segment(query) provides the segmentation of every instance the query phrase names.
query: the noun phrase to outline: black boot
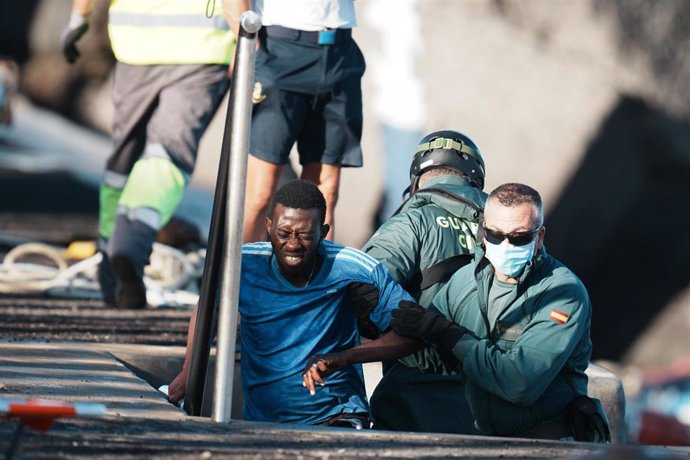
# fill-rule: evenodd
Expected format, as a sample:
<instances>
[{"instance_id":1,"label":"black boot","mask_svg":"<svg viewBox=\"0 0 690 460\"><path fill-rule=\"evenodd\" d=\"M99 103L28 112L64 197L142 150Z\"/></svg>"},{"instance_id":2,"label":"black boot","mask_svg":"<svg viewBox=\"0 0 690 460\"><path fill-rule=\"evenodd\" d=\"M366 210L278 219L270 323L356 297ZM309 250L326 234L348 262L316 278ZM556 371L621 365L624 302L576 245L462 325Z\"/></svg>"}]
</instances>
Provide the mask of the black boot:
<instances>
[{"instance_id":1,"label":"black boot","mask_svg":"<svg viewBox=\"0 0 690 460\"><path fill-rule=\"evenodd\" d=\"M116 280L112 270L110 261L107 255L104 251L101 251L102 259L97 268L97 277L105 306L109 308L116 308L116 303L115 298Z\"/></svg>"},{"instance_id":2,"label":"black boot","mask_svg":"<svg viewBox=\"0 0 690 460\"><path fill-rule=\"evenodd\" d=\"M145 308L147 303L146 296L146 289L142 277L135 268L133 263L130 258L123 254L114 254L111 259L112 269L116 279L116 286L114 294L115 305L119 308L124 309L141 309Z\"/></svg>"},{"instance_id":3,"label":"black boot","mask_svg":"<svg viewBox=\"0 0 690 460\"><path fill-rule=\"evenodd\" d=\"M110 263L116 282L114 297L116 307L123 309L142 309L146 307L146 289L143 280L144 268L148 261L156 235L157 231L140 221L136 220L130 220L124 213L116 216L114 229L108 244L108 251Z\"/></svg>"}]
</instances>

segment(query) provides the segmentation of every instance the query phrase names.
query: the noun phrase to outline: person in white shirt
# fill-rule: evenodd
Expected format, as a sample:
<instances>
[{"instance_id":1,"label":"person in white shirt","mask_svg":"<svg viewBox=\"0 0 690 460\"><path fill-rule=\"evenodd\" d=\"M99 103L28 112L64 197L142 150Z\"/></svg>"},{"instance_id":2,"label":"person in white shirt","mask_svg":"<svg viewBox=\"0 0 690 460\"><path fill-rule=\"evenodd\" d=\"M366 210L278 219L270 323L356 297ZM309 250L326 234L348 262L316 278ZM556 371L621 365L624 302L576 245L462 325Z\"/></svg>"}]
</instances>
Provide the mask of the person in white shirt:
<instances>
[{"instance_id":1,"label":"person in white shirt","mask_svg":"<svg viewBox=\"0 0 690 460\"><path fill-rule=\"evenodd\" d=\"M301 177L316 184L325 197L327 205L326 223L330 224L329 239L334 237L334 209L337 202L341 167L362 167L360 142L362 127L362 109L361 78L365 69L364 57L350 34L356 22L353 0L256 0L251 6L249 0L222 0L226 17L236 32L241 13L251 8L261 16L263 26L259 34L260 47L257 54L247 178L247 191L245 209L244 236L246 242L265 240L263 221L292 147L296 143L302 168Z\"/></svg>"}]
</instances>

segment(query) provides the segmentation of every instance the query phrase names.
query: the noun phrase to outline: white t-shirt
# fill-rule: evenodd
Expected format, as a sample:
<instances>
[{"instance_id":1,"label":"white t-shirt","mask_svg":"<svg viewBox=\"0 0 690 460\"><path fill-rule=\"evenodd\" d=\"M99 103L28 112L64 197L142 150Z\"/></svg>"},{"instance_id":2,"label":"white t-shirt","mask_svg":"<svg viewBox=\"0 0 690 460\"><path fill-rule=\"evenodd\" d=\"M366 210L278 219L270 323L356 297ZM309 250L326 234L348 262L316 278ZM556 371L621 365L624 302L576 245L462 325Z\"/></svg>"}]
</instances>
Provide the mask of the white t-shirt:
<instances>
[{"instance_id":1,"label":"white t-shirt","mask_svg":"<svg viewBox=\"0 0 690 460\"><path fill-rule=\"evenodd\" d=\"M327 28L333 29L340 28L352 28L356 26L356 18L353 0L253 0L254 11L261 15L263 26L275 25L307 31L315 31Z\"/></svg>"}]
</instances>

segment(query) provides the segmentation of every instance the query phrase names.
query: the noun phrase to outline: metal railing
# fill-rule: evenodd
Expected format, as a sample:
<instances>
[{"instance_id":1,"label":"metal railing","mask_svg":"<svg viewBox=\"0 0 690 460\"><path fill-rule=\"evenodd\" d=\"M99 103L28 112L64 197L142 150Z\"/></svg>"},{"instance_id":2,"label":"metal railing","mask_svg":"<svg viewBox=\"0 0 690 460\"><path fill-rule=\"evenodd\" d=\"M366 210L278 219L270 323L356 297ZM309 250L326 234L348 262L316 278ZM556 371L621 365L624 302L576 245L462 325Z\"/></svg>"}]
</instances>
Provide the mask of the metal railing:
<instances>
[{"instance_id":1,"label":"metal railing","mask_svg":"<svg viewBox=\"0 0 690 460\"><path fill-rule=\"evenodd\" d=\"M252 11L247 11L241 16L233 70L233 75L216 186L207 253L196 321L184 408L189 415L200 415L212 339L215 305L219 303L218 326L218 338L212 419L217 422L226 422L230 420L232 395L239 286L248 146L252 104L251 96L254 79L257 34L261 26L260 17Z\"/></svg>"}]
</instances>

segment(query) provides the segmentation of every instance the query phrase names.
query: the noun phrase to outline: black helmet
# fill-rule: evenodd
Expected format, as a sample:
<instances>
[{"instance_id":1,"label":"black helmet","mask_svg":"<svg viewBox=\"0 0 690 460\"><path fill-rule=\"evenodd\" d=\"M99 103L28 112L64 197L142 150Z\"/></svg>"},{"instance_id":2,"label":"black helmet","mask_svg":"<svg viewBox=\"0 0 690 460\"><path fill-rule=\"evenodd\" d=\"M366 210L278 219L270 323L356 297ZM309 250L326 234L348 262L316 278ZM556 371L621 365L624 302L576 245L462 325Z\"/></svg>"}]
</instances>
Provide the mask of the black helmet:
<instances>
[{"instance_id":1,"label":"black helmet","mask_svg":"<svg viewBox=\"0 0 690 460\"><path fill-rule=\"evenodd\" d=\"M444 130L431 133L421 139L417 146L410 168L410 185L405 192L415 192L419 178L423 173L434 168L443 167L454 169L464 175L472 185L481 190L484 185L485 165L478 147L470 138L459 132L450 130Z\"/></svg>"}]
</instances>

